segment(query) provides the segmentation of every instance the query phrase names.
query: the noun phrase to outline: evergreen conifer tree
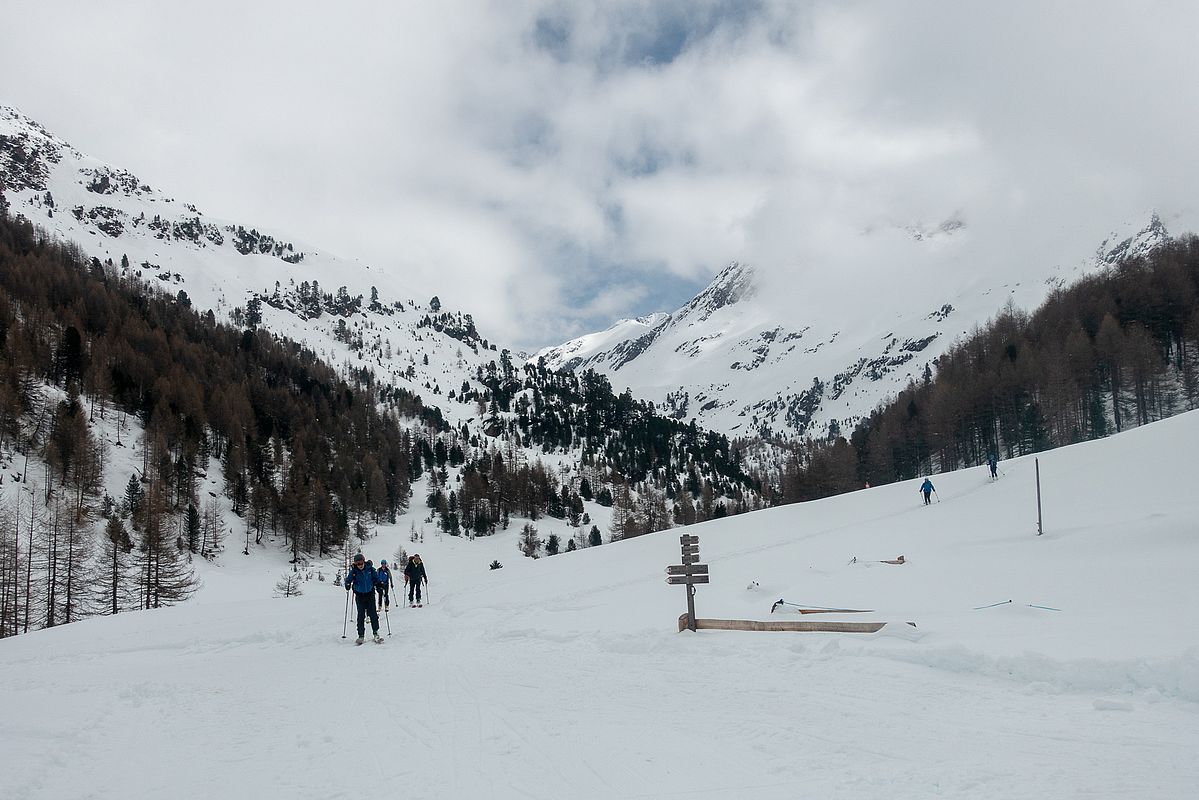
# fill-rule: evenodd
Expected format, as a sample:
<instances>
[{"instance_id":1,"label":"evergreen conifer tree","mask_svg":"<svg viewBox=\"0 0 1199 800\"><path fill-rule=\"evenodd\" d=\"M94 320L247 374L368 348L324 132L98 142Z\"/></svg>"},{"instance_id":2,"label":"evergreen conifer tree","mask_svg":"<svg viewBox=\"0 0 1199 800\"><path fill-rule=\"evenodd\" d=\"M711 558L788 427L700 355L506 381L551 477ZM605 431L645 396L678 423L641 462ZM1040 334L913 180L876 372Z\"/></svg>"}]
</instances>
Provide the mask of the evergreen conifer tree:
<instances>
[{"instance_id":1,"label":"evergreen conifer tree","mask_svg":"<svg viewBox=\"0 0 1199 800\"><path fill-rule=\"evenodd\" d=\"M535 526L531 523L527 523L522 527L519 542L519 547L522 553L527 557L534 558L538 558L538 552L541 546L541 540L537 537L538 532Z\"/></svg>"},{"instance_id":2,"label":"evergreen conifer tree","mask_svg":"<svg viewBox=\"0 0 1199 800\"><path fill-rule=\"evenodd\" d=\"M125 490L123 501L125 509L130 516L135 517L139 515L143 492L140 484L135 474L131 474Z\"/></svg>"},{"instance_id":3,"label":"evergreen conifer tree","mask_svg":"<svg viewBox=\"0 0 1199 800\"><path fill-rule=\"evenodd\" d=\"M200 515L194 504L189 503L186 510L185 528L186 534L186 542L188 550L193 554L198 552L200 547L201 529Z\"/></svg>"}]
</instances>

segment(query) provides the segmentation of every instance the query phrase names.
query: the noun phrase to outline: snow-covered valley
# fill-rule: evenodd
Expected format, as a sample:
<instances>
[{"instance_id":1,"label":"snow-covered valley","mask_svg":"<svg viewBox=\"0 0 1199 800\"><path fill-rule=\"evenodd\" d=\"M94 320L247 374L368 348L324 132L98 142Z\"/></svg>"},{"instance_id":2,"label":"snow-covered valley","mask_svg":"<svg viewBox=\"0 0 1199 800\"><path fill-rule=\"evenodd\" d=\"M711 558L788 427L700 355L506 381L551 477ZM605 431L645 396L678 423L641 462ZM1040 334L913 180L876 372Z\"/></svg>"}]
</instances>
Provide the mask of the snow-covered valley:
<instances>
[{"instance_id":1,"label":"snow-covered valley","mask_svg":"<svg viewBox=\"0 0 1199 800\"><path fill-rule=\"evenodd\" d=\"M797 2L793 0L340 4L119 4L13 0L0 66L0 468L0 800L391 800L666 800L1199 799L1199 472L1199 160L1189 157L1199 128L1198 3L1003 4ZM394 574L391 605L363 632L344 580L357 551ZM428 573L420 606L407 602L403 573L423 561Z\"/></svg>"},{"instance_id":2,"label":"snow-covered valley","mask_svg":"<svg viewBox=\"0 0 1199 800\"><path fill-rule=\"evenodd\" d=\"M1037 537L1034 458L1000 463L1002 477L991 484L984 467L935 477L938 502L923 508L913 481L692 526L713 579L696 597L699 617L770 620L773 602L873 610L870 614L813 616L895 622L876 634L675 632L684 589L664 584L663 568L679 560L677 530L539 560L520 558L512 530L490 538L409 540L415 509L362 548L376 562L401 546L422 553L431 577L428 606L392 609L383 646L342 639L346 595L331 582L337 564L317 564L301 598L270 597L288 554L258 550L196 565L205 587L185 605L90 620L0 641L0 797L355 797L378 791L414 798L792 797L1189 797L1199 789L1199 633L1188 617L1199 604L1194 566L1199 555L1199 507L1191 467L1199 419L1195 411L1108 439L1039 454L1045 535Z\"/></svg>"}]
</instances>

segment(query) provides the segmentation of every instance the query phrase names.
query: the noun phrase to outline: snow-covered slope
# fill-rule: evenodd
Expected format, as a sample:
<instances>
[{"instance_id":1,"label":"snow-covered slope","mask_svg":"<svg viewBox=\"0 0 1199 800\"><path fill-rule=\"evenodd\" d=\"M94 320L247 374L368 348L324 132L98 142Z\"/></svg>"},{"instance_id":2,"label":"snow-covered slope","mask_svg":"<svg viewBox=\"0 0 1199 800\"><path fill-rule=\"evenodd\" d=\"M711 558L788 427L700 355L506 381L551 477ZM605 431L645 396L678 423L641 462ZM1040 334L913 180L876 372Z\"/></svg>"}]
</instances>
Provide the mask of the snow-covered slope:
<instances>
[{"instance_id":1,"label":"snow-covered slope","mask_svg":"<svg viewBox=\"0 0 1199 800\"><path fill-rule=\"evenodd\" d=\"M422 553L430 571L431 604L392 612L387 643L356 648L341 636L346 595L328 582L312 581L301 598L269 599L271 577L259 567L213 566L196 604L82 622L0 642L0 797L361 797L367 786L411 798L806 797L876 798L1191 797L1199 790L1199 630L1189 617L1199 603L1193 565L1199 556L1199 505L1191 470L1199 413L1192 412L1111 438L1043 453L1039 458L1046 534L1037 537L1033 458L1004 462L996 484L979 468L937 477L938 503L923 508L914 481L693 526L713 583L698 588L697 605L701 617L769 619L773 601L873 610L868 614L819 617L902 622L875 634L674 632L684 592L663 582L663 567L679 560L677 532L666 532L537 561L518 558L511 538L409 542L406 520L369 543L367 556L388 558L400 542Z\"/></svg>"},{"instance_id":2,"label":"snow-covered slope","mask_svg":"<svg viewBox=\"0 0 1199 800\"><path fill-rule=\"evenodd\" d=\"M1000 271L979 270L966 225L956 219L933 230L887 227L861 234L872 241L871 249L855 254L849 242L841 261L868 260L882 252L896 261L890 268L875 266L870 276L837 276L790 284L785 277L736 262L727 267L698 295L674 313L656 315L640 325L622 321L603 333L591 334L535 354L553 368L594 369L609 376L615 388L629 387L634 395L665 405L665 412L732 435L747 436L759 433L826 435L832 428L847 432L856 421L921 374L957 339L997 314L1008 301L1030 311L1054 289L1106 264L1151 250L1169 237L1164 223L1153 213L1144 224L1124 226L1104 240L1096 252L1062 264L1015 260Z\"/></svg>"},{"instance_id":3,"label":"snow-covered slope","mask_svg":"<svg viewBox=\"0 0 1199 800\"><path fill-rule=\"evenodd\" d=\"M262 323L274 332L305 343L331 364L372 368L380 378L420 395L452 416L457 406L437 399L473 377L478 366L498 358L498 348L477 331L469 314L428 298L415 299L405 282L402 264L369 265L329 253L289 235L215 217L146 184L134 174L88 156L15 109L0 105L0 185L14 212L67 241L77 243L87 255L120 266L125 258L132 273L154 282L171 295L184 292L196 308L213 310L222 322L234 308L246 308L255 296L262 301Z\"/></svg>"}]
</instances>

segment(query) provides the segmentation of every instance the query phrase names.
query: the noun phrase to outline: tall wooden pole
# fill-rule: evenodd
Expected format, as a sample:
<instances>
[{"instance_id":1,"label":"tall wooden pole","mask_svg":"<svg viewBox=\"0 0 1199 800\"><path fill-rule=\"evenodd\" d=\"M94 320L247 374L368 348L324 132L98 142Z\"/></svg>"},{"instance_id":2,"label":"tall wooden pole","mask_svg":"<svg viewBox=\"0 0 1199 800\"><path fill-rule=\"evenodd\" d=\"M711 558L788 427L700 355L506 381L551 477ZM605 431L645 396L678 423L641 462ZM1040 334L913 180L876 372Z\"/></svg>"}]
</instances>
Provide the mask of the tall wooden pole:
<instances>
[{"instance_id":1,"label":"tall wooden pole","mask_svg":"<svg viewBox=\"0 0 1199 800\"><path fill-rule=\"evenodd\" d=\"M1039 471L1039 459L1035 459L1036 475L1037 504L1038 520L1038 536L1043 534L1042 519L1042 514L1041 493Z\"/></svg>"}]
</instances>

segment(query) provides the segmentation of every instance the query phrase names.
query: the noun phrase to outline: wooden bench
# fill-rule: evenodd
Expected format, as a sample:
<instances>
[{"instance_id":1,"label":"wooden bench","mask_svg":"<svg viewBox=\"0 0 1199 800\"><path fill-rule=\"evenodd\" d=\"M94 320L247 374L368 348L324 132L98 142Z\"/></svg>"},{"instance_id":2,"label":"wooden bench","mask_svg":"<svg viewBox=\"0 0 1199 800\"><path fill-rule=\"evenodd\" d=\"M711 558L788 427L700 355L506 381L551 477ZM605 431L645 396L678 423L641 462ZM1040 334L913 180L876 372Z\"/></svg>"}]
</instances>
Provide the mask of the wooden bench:
<instances>
[{"instance_id":1,"label":"wooden bench","mask_svg":"<svg viewBox=\"0 0 1199 800\"><path fill-rule=\"evenodd\" d=\"M696 618L696 629L751 631L876 633L889 623L885 622L869 622L810 620L766 621L710 619ZM684 614L679 617L678 628L680 632L688 629L688 615ZM916 627L915 622L907 622L911 627Z\"/></svg>"}]
</instances>

